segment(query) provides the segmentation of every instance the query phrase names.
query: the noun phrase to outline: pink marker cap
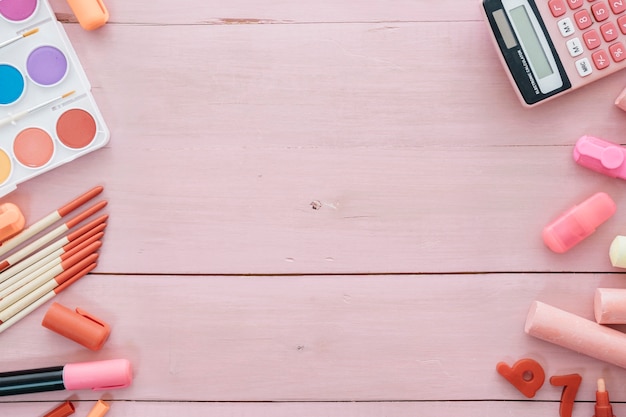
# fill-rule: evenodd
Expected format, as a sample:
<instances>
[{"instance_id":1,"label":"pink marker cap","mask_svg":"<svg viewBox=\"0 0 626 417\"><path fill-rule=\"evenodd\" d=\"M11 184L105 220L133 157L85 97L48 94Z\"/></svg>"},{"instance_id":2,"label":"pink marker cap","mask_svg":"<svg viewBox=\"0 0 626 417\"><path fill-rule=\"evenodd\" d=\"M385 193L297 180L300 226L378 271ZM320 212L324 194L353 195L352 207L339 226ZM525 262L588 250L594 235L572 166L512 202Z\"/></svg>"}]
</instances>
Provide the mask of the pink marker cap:
<instances>
[{"instance_id":1,"label":"pink marker cap","mask_svg":"<svg viewBox=\"0 0 626 417\"><path fill-rule=\"evenodd\" d=\"M132 368L130 362L124 359L109 360L68 364L63 367L63 384L67 390L82 390L86 389L97 390L104 390L124 388L129 386L132 382Z\"/></svg>"},{"instance_id":2,"label":"pink marker cap","mask_svg":"<svg viewBox=\"0 0 626 417\"><path fill-rule=\"evenodd\" d=\"M579 204L570 209L544 228L542 234L544 242L552 251L559 253L564 253L593 233L599 226L610 218L616 212L616 205L609 195L601 192L596 194Z\"/></svg>"},{"instance_id":3,"label":"pink marker cap","mask_svg":"<svg viewBox=\"0 0 626 417\"><path fill-rule=\"evenodd\" d=\"M617 144L613 143L591 136L582 136L577 142L574 148L573 155L574 160L580 165L599 173L614 178L626 179L626 149Z\"/></svg>"}]
</instances>

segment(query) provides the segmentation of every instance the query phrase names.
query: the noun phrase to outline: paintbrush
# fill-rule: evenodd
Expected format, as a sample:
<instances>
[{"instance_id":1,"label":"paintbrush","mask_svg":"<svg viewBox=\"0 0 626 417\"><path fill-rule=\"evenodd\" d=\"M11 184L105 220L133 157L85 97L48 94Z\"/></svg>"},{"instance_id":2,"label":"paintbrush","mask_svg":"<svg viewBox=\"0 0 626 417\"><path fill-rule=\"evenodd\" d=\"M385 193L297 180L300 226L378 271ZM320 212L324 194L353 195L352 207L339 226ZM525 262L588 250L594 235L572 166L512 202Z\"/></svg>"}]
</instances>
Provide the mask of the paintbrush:
<instances>
[{"instance_id":1,"label":"paintbrush","mask_svg":"<svg viewBox=\"0 0 626 417\"><path fill-rule=\"evenodd\" d=\"M57 101L65 98L75 93L74 90L57 97L56 97L45 102L39 104L31 108L21 112L14 114L8 116L0 120L0 127L4 126L13 122L29 114L42 108L50 105Z\"/></svg>"},{"instance_id":2,"label":"paintbrush","mask_svg":"<svg viewBox=\"0 0 626 417\"><path fill-rule=\"evenodd\" d=\"M0 44L0 48L2 48L22 39L38 32L40 30L37 28L35 28L15 37L1 43Z\"/></svg>"}]
</instances>

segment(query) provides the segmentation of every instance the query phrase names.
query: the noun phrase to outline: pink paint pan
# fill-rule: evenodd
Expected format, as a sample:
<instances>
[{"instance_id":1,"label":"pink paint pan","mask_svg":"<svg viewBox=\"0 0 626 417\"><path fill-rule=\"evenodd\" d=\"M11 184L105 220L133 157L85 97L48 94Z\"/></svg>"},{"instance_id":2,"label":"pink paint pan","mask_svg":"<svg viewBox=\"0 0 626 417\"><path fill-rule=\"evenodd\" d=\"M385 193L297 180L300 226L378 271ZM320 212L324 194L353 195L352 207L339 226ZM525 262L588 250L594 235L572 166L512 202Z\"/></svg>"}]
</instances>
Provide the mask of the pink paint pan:
<instances>
[{"instance_id":1,"label":"pink paint pan","mask_svg":"<svg viewBox=\"0 0 626 417\"><path fill-rule=\"evenodd\" d=\"M0 197L14 190L18 184L107 145L110 134L91 92L91 86L75 52L62 26L56 18L47 0L0 0L0 94Z\"/></svg>"}]
</instances>

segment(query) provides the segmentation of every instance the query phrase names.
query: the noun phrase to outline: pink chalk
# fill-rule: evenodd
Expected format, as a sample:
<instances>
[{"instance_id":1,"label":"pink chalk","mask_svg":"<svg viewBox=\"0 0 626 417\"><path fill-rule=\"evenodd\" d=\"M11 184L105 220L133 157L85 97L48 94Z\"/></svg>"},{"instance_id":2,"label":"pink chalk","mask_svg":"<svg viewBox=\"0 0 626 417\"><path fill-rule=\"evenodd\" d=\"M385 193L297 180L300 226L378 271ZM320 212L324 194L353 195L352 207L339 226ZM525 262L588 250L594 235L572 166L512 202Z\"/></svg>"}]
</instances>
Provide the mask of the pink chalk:
<instances>
[{"instance_id":1,"label":"pink chalk","mask_svg":"<svg viewBox=\"0 0 626 417\"><path fill-rule=\"evenodd\" d=\"M595 293L594 302L594 313L596 321L601 324L626 324L626 289L598 288Z\"/></svg>"},{"instance_id":2,"label":"pink chalk","mask_svg":"<svg viewBox=\"0 0 626 417\"><path fill-rule=\"evenodd\" d=\"M626 334L551 306L541 302L535 301L531 306L525 325L525 333L540 339L615 365L626 368Z\"/></svg>"}]
</instances>

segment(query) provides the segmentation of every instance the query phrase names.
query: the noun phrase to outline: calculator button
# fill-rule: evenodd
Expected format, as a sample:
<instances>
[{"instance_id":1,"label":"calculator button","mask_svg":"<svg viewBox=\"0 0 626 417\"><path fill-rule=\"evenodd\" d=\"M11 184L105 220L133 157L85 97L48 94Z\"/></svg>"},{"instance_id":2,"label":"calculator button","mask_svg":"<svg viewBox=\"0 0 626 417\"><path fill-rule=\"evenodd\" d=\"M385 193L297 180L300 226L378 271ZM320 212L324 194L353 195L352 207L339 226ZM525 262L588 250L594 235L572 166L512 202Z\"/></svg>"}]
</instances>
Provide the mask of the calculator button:
<instances>
[{"instance_id":1,"label":"calculator button","mask_svg":"<svg viewBox=\"0 0 626 417\"><path fill-rule=\"evenodd\" d=\"M591 50L596 48L600 46L601 42L600 38L598 34L595 30L591 29L593 30L588 31L583 34L583 39L585 44L587 48Z\"/></svg>"},{"instance_id":2,"label":"calculator button","mask_svg":"<svg viewBox=\"0 0 626 417\"><path fill-rule=\"evenodd\" d=\"M618 32L617 28L614 23L610 22L609 22L600 26L600 30L602 34L602 36L606 42L610 42L618 38Z\"/></svg>"},{"instance_id":3,"label":"calculator button","mask_svg":"<svg viewBox=\"0 0 626 417\"><path fill-rule=\"evenodd\" d=\"M575 32L575 30L571 19L569 18L563 18L557 22L557 24L561 33L563 37L565 37L569 36Z\"/></svg>"},{"instance_id":4,"label":"calculator button","mask_svg":"<svg viewBox=\"0 0 626 417\"><path fill-rule=\"evenodd\" d=\"M588 59L587 58L583 58L581 59L576 61L575 64L576 68L578 72L581 77L584 77L592 73L592 68L590 63Z\"/></svg>"},{"instance_id":5,"label":"calculator button","mask_svg":"<svg viewBox=\"0 0 626 417\"><path fill-rule=\"evenodd\" d=\"M607 52L603 50L600 50L592 54L592 58L597 69L601 70L604 69L608 67L610 63L609 57Z\"/></svg>"},{"instance_id":6,"label":"calculator button","mask_svg":"<svg viewBox=\"0 0 626 417\"><path fill-rule=\"evenodd\" d=\"M593 24L593 22L591 16L587 10L580 10L574 14L574 18L578 27L578 28L582 30L587 28Z\"/></svg>"},{"instance_id":7,"label":"calculator button","mask_svg":"<svg viewBox=\"0 0 626 417\"><path fill-rule=\"evenodd\" d=\"M554 17L559 17L566 13L566 7L564 1L565 0L550 0L549 3L549 7Z\"/></svg>"},{"instance_id":8,"label":"calculator button","mask_svg":"<svg viewBox=\"0 0 626 417\"><path fill-rule=\"evenodd\" d=\"M609 47L609 51L612 57L615 62L620 62L625 59L626 59L626 49L622 43L621 42L617 42Z\"/></svg>"},{"instance_id":9,"label":"calculator button","mask_svg":"<svg viewBox=\"0 0 626 417\"><path fill-rule=\"evenodd\" d=\"M578 28L582 30L587 28L589 27L594 23L589 12L588 11L583 9L579 11L574 14L574 19Z\"/></svg>"},{"instance_id":10,"label":"calculator button","mask_svg":"<svg viewBox=\"0 0 626 417\"><path fill-rule=\"evenodd\" d=\"M621 34L626 34L626 16L622 16L618 18L617 22L621 32L623 33Z\"/></svg>"},{"instance_id":11,"label":"calculator button","mask_svg":"<svg viewBox=\"0 0 626 417\"><path fill-rule=\"evenodd\" d=\"M576 9L582 6L583 4L583 0L567 0L569 5L571 9Z\"/></svg>"},{"instance_id":12,"label":"calculator button","mask_svg":"<svg viewBox=\"0 0 626 417\"><path fill-rule=\"evenodd\" d=\"M580 55L584 52L582 43L578 37L576 37L567 41L566 43L569 52L572 57L575 57Z\"/></svg>"},{"instance_id":13,"label":"calculator button","mask_svg":"<svg viewBox=\"0 0 626 417\"><path fill-rule=\"evenodd\" d=\"M599 22L603 21L609 18L610 15L609 12L608 6L603 2L594 3L591 7L592 12L596 20Z\"/></svg>"},{"instance_id":14,"label":"calculator button","mask_svg":"<svg viewBox=\"0 0 626 417\"><path fill-rule=\"evenodd\" d=\"M619 14L625 11L626 9L626 1L624 0L611 0L609 4L614 14Z\"/></svg>"}]
</instances>

